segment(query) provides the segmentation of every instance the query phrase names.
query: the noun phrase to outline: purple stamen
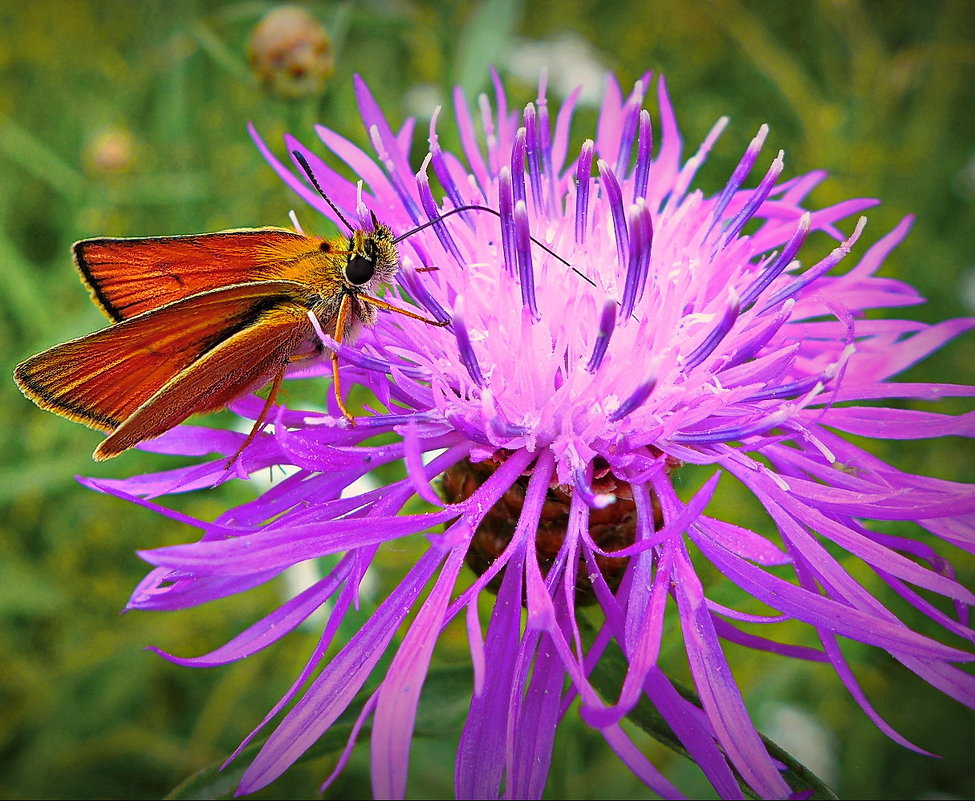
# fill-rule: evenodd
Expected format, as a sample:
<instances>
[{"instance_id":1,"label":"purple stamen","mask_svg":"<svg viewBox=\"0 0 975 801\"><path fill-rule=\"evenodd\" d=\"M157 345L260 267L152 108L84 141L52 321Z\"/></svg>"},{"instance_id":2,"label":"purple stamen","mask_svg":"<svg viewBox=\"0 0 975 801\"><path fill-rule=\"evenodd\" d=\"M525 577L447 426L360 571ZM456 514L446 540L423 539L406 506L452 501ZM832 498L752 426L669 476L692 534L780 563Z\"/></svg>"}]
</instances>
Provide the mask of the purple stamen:
<instances>
[{"instance_id":1,"label":"purple stamen","mask_svg":"<svg viewBox=\"0 0 975 801\"><path fill-rule=\"evenodd\" d=\"M431 163L436 176L455 208L463 206L465 202L449 171L443 152L435 141L430 148ZM465 211L459 215L470 224L471 220L470 213Z\"/></svg>"},{"instance_id":2,"label":"purple stamen","mask_svg":"<svg viewBox=\"0 0 975 801\"><path fill-rule=\"evenodd\" d=\"M629 257L623 295L621 303L621 314L624 319L630 317L635 306L642 299L645 289L652 249L653 235L653 226L651 213L642 200L632 206L630 210L630 226Z\"/></svg>"},{"instance_id":3,"label":"purple stamen","mask_svg":"<svg viewBox=\"0 0 975 801\"><path fill-rule=\"evenodd\" d=\"M489 419L489 424L493 432L499 436L508 438L515 437L524 436L530 433L530 429L526 427L516 425L506 420L498 414Z\"/></svg>"},{"instance_id":4,"label":"purple stamen","mask_svg":"<svg viewBox=\"0 0 975 801\"><path fill-rule=\"evenodd\" d=\"M497 141L491 105L486 95L482 93L478 97L478 103L481 113L482 124L487 151L489 168L492 174L497 174L499 166L497 156Z\"/></svg>"},{"instance_id":5,"label":"purple stamen","mask_svg":"<svg viewBox=\"0 0 975 801\"><path fill-rule=\"evenodd\" d=\"M645 199L648 185L653 146L651 116L645 109L640 111L639 118L639 134L637 150L637 160L634 172L634 187L633 200Z\"/></svg>"},{"instance_id":6,"label":"purple stamen","mask_svg":"<svg viewBox=\"0 0 975 801\"><path fill-rule=\"evenodd\" d=\"M586 470L582 469L575 472L573 479L574 490L589 508L596 509L606 508L616 500L615 496L610 494L598 494L594 493L590 485L590 481L586 474Z\"/></svg>"},{"instance_id":7,"label":"purple stamen","mask_svg":"<svg viewBox=\"0 0 975 801\"><path fill-rule=\"evenodd\" d=\"M784 248L780 256L767 266L753 283L745 290L740 301L742 309L749 309L760 295L782 272L792 261L805 240L810 228L811 216L807 211L802 217L795 233Z\"/></svg>"},{"instance_id":8,"label":"purple stamen","mask_svg":"<svg viewBox=\"0 0 975 801\"><path fill-rule=\"evenodd\" d=\"M513 275L515 271L516 259L514 240L513 189L510 169L506 166L501 169L498 181L499 207L504 264L505 270L509 275Z\"/></svg>"},{"instance_id":9,"label":"purple stamen","mask_svg":"<svg viewBox=\"0 0 975 801\"><path fill-rule=\"evenodd\" d=\"M391 429L396 426L405 425L412 423L433 423L438 421L438 415L431 412L415 413L407 414L389 414L385 415L375 414L365 417L357 419L357 425L369 428L378 428Z\"/></svg>"},{"instance_id":10,"label":"purple stamen","mask_svg":"<svg viewBox=\"0 0 975 801\"><path fill-rule=\"evenodd\" d=\"M675 433L669 438L672 442L684 444L740 441L750 436L764 432L785 421L789 415L786 411L780 409L754 423L699 432Z\"/></svg>"},{"instance_id":11,"label":"purple stamen","mask_svg":"<svg viewBox=\"0 0 975 801\"><path fill-rule=\"evenodd\" d=\"M493 446L480 425L475 424L466 418L463 413L454 408L445 410L443 416L447 422L461 434L471 440L472 442L487 446Z\"/></svg>"},{"instance_id":12,"label":"purple stamen","mask_svg":"<svg viewBox=\"0 0 975 801\"><path fill-rule=\"evenodd\" d=\"M637 81L631 94L623 110L624 118L615 168L616 174L625 177L628 172L633 142L636 134L638 120L644 96L644 88L641 82Z\"/></svg>"},{"instance_id":13,"label":"purple stamen","mask_svg":"<svg viewBox=\"0 0 975 801\"><path fill-rule=\"evenodd\" d=\"M764 327L751 339L736 349L731 357L724 366L725 370L743 363L753 358L776 334L789 318L794 304L788 303L783 305L770 324Z\"/></svg>"},{"instance_id":14,"label":"purple stamen","mask_svg":"<svg viewBox=\"0 0 975 801\"><path fill-rule=\"evenodd\" d=\"M740 311L740 305L738 300L735 296L722 316L718 324L686 359L683 364L684 370L690 370L705 360L714 350L731 329L738 318Z\"/></svg>"},{"instance_id":15,"label":"purple stamen","mask_svg":"<svg viewBox=\"0 0 975 801\"><path fill-rule=\"evenodd\" d=\"M436 267L430 253L425 247L420 237L412 236L405 240L406 245L413 251L420 266L418 269L422 269L429 270Z\"/></svg>"},{"instance_id":16,"label":"purple stamen","mask_svg":"<svg viewBox=\"0 0 975 801\"><path fill-rule=\"evenodd\" d=\"M582 146L577 164L576 176L577 184L575 224L575 236L576 242L581 244L585 241L588 217L588 206L592 164L594 149L594 143L591 139L585 141Z\"/></svg>"},{"instance_id":17,"label":"purple stamen","mask_svg":"<svg viewBox=\"0 0 975 801\"><path fill-rule=\"evenodd\" d=\"M490 70L492 83L494 88L495 100L495 104L497 108L497 116L499 128L501 128L503 133L504 124L508 117L507 100L504 86L496 69L492 66Z\"/></svg>"},{"instance_id":18,"label":"purple stamen","mask_svg":"<svg viewBox=\"0 0 975 801\"><path fill-rule=\"evenodd\" d=\"M458 351L460 359L474 383L481 388L487 385L471 342L469 333L462 316L462 305L459 301L453 313L454 332L458 347Z\"/></svg>"},{"instance_id":19,"label":"purple stamen","mask_svg":"<svg viewBox=\"0 0 975 801\"><path fill-rule=\"evenodd\" d=\"M827 379L824 374L819 374L785 384L760 390L746 399L747 402L787 398L794 398L804 394L821 382L825 386Z\"/></svg>"},{"instance_id":20,"label":"purple stamen","mask_svg":"<svg viewBox=\"0 0 975 801\"><path fill-rule=\"evenodd\" d=\"M526 138L526 158L529 177L536 214L544 208L539 160L539 144L536 115L534 105L530 103L525 108L524 115Z\"/></svg>"},{"instance_id":21,"label":"purple stamen","mask_svg":"<svg viewBox=\"0 0 975 801\"><path fill-rule=\"evenodd\" d=\"M647 380L637 387L635 391L613 412L608 417L609 422L616 422L627 416L640 407L649 397L656 385L656 377Z\"/></svg>"},{"instance_id":22,"label":"purple stamen","mask_svg":"<svg viewBox=\"0 0 975 801\"><path fill-rule=\"evenodd\" d=\"M428 154L416 176L416 181L422 208L430 221L435 221L432 227L443 247L460 266L464 266L465 262L445 223L439 219L441 214L433 197L428 176L426 171L433 156Z\"/></svg>"},{"instance_id":23,"label":"purple stamen","mask_svg":"<svg viewBox=\"0 0 975 801\"><path fill-rule=\"evenodd\" d=\"M740 160L728 183L722 191L712 211L712 221L707 233L709 233L720 220L722 214L730 201L752 169L762 148L768 133L768 126L763 124L753 139Z\"/></svg>"},{"instance_id":24,"label":"purple stamen","mask_svg":"<svg viewBox=\"0 0 975 801\"><path fill-rule=\"evenodd\" d=\"M525 178L524 179L527 144L526 145L526 129L522 127L517 131L511 154L511 173L514 201L517 202L526 200Z\"/></svg>"},{"instance_id":25,"label":"purple stamen","mask_svg":"<svg viewBox=\"0 0 975 801\"><path fill-rule=\"evenodd\" d=\"M726 128L729 121L729 117L721 117L712 127L693 157L688 160L681 169L677 177L667 202L666 212L675 209L684 198L687 190L694 178L700 166L706 159L714 144Z\"/></svg>"},{"instance_id":26,"label":"purple stamen","mask_svg":"<svg viewBox=\"0 0 975 801\"><path fill-rule=\"evenodd\" d=\"M829 271L846 256L859 237L866 223L866 217L861 217L849 238L838 247L833 250L827 257L803 273L773 295L767 302L763 308L763 312L799 291Z\"/></svg>"},{"instance_id":27,"label":"purple stamen","mask_svg":"<svg viewBox=\"0 0 975 801\"><path fill-rule=\"evenodd\" d=\"M518 200L515 205L514 218L515 241L520 285L523 304L528 308L533 320L537 321L540 317L538 312L535 294L531 246L530 229L526 205L524 200Z\"/></svg>"},{"instance_id":28,"label":"purple stamen","mask_svg":"<svg viewBox=\"0 0 975 801\"><path fill-rule=\"evenodd\" d=\"M477 184L482 197L488 197L488 189L490 182L487 169L474 132L472 118L470 114L465 96L458 86L452 93L456 120L463 149L472 170L472 177Z\"/></svg>"},{"instance_id":29,"label":"purple stamen","mask_svg":"<svg viewBox=\"0 0 975 801\"><path fill-rule=\"evenodd\" d=\"M511 422L497 403L490 389L484 389L481 398L481 405L492 431L499 436L507 438L522 436L530 433L530 429L524 426L517 425Z\"/></svg>"},{"instance_id":30,"label":"purple stamen","mask_svg":"<svg viewBox=\"0 0 975 801\"><path fill-rule=\"evenodd\" d=\"M407 376L422 380L429 380L431 374L428 369L402 363L395 364L368 355L358 348L354 348L337 342L322 329L320 321L309 311L308 316L313 328L322 344L329 350L338 354L344 362L371 371L391 375L394 367Z\"/></svg>"},{"instance_id":31,"label":"purple stamen","mask_svg":"<svg viewBox=\"0 0 975 801\"><path fill-rule=\"evenodd\" d=\"M743 227L767 198L784 167L784 151L780 150L776 158L758 186L754 189L745 205L732 221L725 233L723 241L726 245L739 234Z\"/></svg>"},{"instance_id":32,"label":"purple stamen","mask_svg":"<svg viewBox=\"0 0 975 801\"><path fill-rule=\"evenodd\" d=\"M616 315L616 303L610 299L604 305L600 319L597 337L592 354L586 366L586 370L591 374L598 370L606 353L611 336L615 327Z\"/></svg>"},{"instance_id":33,"label":"purple stamen","mask_svg":"<svg viewBox=\"0 0 975 801\"><path fill-rule=\"evenodd\" d=\"M433 297L426 288L424 281L420 280L418 274L412 270L401 270L397 276L397 282L406 289L410 297L429 312L437 321L448 324L450 328L451 317Z\"/></svg>"},{"instance_id":34,"label":"purple stamen","mask_svg":"<svg viewBox=\"0 0 975 801\"><path fill-rule=\"evenodd\" d=\"M556 176L562 176L569 145L569 132L577 103L582 91L582 87L576 87L568 96L559 109L555 119L551 149L551 157L553 166L552 179Z\"/></svg>"},{"instance_id":35,"label":"purple stamen","mask_svg":"<svg viewBox=\"0 0 975 801\"><path fill-rule=\"evenodd\" d=\"M420 225L420 211L411 195L407 189L400 174L396 169L394 163L387 152L379 130L375 125L369 131L371 141L383 166L391 184L406 211L415 225Z\"/></svg>"},{"instance_id":36,"label":"purple stamen","mask_svg":"<svg viewBox=\"0 0 975 801\"><path fill-rule=\"evenodd\" d=\"M449 170L442 150L439 144L439 140L436 130L436 126L440 111L440 106L437 106L431 118L428 141L430 148L429 152L435 175L456 209L466 204ZM460 214L469 224L473 224L467 212Z\"/></svg>"},{"instance_id":37,"label":"purple stamen","mask_svg":"<svg viewBox=\"0 0 975 801\"><path fill-rule=\"evenodd\" d=\"M603 159L598 159L597 164L601 179L601 186L604 190L609 205L613 220L617 246L618 262L621 266L627 264L628 235L625 210L623 205L621 188L612 170Z\"/></svg>"},{"instance_id":38,"label":"purple stamen","mask_svg":"<svg viewBox=\"0 0 975 801\"><path fill-rule=\"evenodd\" d=\"M541 165L546 182L546 211L551 216L555 216L557 212L555 197L556 186L551 137L550 120L549 112L545 95L545 86L543 82L536 102L537 112L537 126L539 150L541 158Z\"/></svg>"}]
</instances>

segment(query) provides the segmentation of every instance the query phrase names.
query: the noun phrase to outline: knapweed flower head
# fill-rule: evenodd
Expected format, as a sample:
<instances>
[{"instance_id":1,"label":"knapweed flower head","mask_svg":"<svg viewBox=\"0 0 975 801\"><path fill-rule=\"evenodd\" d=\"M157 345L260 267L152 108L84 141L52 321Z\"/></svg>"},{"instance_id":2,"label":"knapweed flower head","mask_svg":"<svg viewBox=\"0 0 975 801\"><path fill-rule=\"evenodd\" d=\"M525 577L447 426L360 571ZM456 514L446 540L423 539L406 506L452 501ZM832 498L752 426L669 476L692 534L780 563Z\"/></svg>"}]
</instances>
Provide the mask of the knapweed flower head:
<instances>
[{"instance_id":1,"label":"knapweed flower head","mask_svg":"<svg viewBox=\"0 0 975 801\"><path fill-rule=\"evenodd\" d=\"M539 798L545 787L557 725L578 712L637 776L664 798L681 795L636 745L622 722L638 702L650 701L722 797L790 795L781 767L755 728L723 650L722 640L773 654L828 663L867 715L889 736L918 751L873 709L839 646L843 639L874 645L962 704L975 704L975 680L956 665L973 660L966 608L975 600L929 543L932 538L969 552L975 548L973 487L905 472L865 450L865 440L972 435L972 419L884 405L892 399L927 400L975 394L970 386L891 382L895 376L973 325L972 319L926 324L866 314L922 301L906 283L876 275L886 256L909 232L909 218L853 258L871 200L855 199L817 210L803 204L825 173L784 177L784 155L762 155L768 129L761 127L722 190L711 197L693 188L695 173L728 122L722 118L687 161L663 79L657 82L659 123L643 108L649 75L626 96L608 79L594 138L572 146L573 94L555 111L542 81L536 101L513 113L497 76L493 103L482 95L474 115L459 90L453 97L460 153L444 151L438 138L439 108L430 122L428 155L418 167L409 162L414 123L393 130L361 79L355 87L372 154L327 127L315 128L319 142L362 180L350 182L305 145L289 137L345 216L369 230L373 213L398 234L433 223L402 241L398 289L385 297L450 325L440 328L388 313L350 345L320 334L325 347L339 353L345 385L362 384L375 398L352 426L334 406L325 412L275 408L271 427L242 454L238 474L289 465L291 472L260 497L208 523L165 512L205 531L201 541L142 552L155 568L135 591L130 607L170 611L238 593L273 579L297 563L337 554L327 575L209 655L171 660L196 667L228 663L269 646L327 604L325 630L303 673L254 734L290 705L245 773L239 791L252 792L273 781L322 736L371 680L358 725L370 720L373 788L377 797L403 797L419 696L441 631L456 617L466 624L473 670L471 698L453 768L459 798ZM183 425L149 446L164 452L223 457L192 467L97 486L157 508L146 498L220 482L243 434ZM350 639L335 637L378 550L407 537L423 538L424 551ZM888 588L944 629L946 644L913 631L851 575L836 554L842 551L869 567ZM745 489L764 509L764 525L747 528L710 502L720 481ZM297 167L278 159L254 133L259 148L287 184L324 216L338 220ZM699 702L680 691L659 659L663 637L680 638ZM626 674L615 693L597 692L592 677L611 646L625 656ZM784 621L805 623L819 641L815 648L755 634L755 628ZM704 565L742 591L739 609L713 601L699 576ZM356 482L378 466L402 462L405 478L363 491ZM253 420L263 403L251 396L233 407ZM478 618L478 599L496 592L489 619ZM436 511L399 513L415 495ZM594 635L581 629L582 607L598 622ZM385 672L372 675L383 654L392 655Z\"/></svg>"}]
</instances>

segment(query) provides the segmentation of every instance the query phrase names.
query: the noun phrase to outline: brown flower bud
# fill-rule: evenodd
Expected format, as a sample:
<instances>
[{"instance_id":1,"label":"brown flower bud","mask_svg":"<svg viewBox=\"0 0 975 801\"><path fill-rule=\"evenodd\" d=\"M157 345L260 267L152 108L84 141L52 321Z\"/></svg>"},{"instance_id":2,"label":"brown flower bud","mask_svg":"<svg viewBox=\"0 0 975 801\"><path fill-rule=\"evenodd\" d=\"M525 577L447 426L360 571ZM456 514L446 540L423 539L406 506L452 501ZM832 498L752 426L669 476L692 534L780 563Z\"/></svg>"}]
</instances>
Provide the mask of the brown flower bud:
<instances>
[{"instance_id":1,"label":"brown flower bud","mask_svg":"<svg viewBox=\"0 0 975 801\"><path fill-rule=\"evenodd\" d=\"M593 490L598 493L616 495L616 501L605 508L590 510L589 533L598 547L607 553L633 545L636 526L636 510L629 484L613 476L605 463L597 464L593 480ZM465 559L469 567L481 576L501 554L513 536L524 502L529 475L518 478L487 514L475 532ZM547 575L564 541L569 518L572 488L554 484L549 487L541 512L535 540L537 558L543 576ZM506 454L499 452L491 460L475 463L465 460L458 463L444 473L440 483L441 494L449 503L458 503L473 495L477 489L504 461ZM610 589L616 591L629 558L596 555L595 561ZM580 557L576 583L576 604L592 603L595 599L589 565ZM502 572L487 586L496 593L499 588ZM657 501L654 497L655 527L660 528L661 522Z\"/></svg>"},{"instance_id":2,"label":"brown flower bud","mask_svg":"<svg viewBox=\"0 0 975 801\"><path fill-rule=\"evenodd\" d=\"M302 8L295 5L282 5L273 9L265 15L255 28L250 41L250 57L252 66L257 76L270 92L284 97L297 98L320 94L333 70L330 41L323 25Z\"/></svg>"},{"instance_id":3,"label":"brown flower bud","mask_svg":"<svg viewBox=\"0 0 975 801\"><path fill-rule=\"evenodd\" d=\"M135 162L136 141L132 133L126 126L112 126L95 133L85 142L82 152L82 162L86 171L92 174L118 174L128 172Z\"/></svg>"}]
</instances>

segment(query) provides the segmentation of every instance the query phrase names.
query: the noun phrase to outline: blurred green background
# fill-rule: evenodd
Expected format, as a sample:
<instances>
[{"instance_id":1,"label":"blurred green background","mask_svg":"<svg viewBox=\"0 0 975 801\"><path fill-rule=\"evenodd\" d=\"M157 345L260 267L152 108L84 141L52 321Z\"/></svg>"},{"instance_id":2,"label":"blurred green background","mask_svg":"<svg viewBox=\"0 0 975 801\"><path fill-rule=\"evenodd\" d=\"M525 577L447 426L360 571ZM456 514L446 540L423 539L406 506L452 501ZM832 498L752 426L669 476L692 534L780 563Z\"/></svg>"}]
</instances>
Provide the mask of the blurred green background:
<instances>
[{"instance_id":1,"label":"blurred green background","mask_svg":"<svg viewBox=\"0 0 975 801\"><path fill-rule=\"evenodd\" d=\"M909 240L888 259L884 272L912 281L931 302L907 313L929 322L975 309L975 136L975 6L970 2L858 2L767 3L726 0L516 2L338 1L303 5L329 32L334 69L321 90L290 98L258 78L248 61L248 43L256 24L275 4L260 2L1 0L0 15L0 342L4 376L26 355L103 325L71 267L69 244L87 236L191 233L228 227L287 224L286 213L297 204L262 161L245 132L249 120L279 152L285 130L312 144L317 120L366 145L353 98L352 75L361 73L394 123L419 115L418 148L425 143L425 116L459 82L471 98L486 87L487 67L494 63L506 79L515 108L534 98L532 75L547 65L554 102L577 81L610 69L627 88L647 68L666 73L688 150L693 150L716 118L727 113L733 121L699 180L710 191L719 187L761 122L772 126L764 163L785 148L787 175L822 167L833 177L813 198L819 206L853 196L879 196L863 241L871 243L908 212L919 216ZM199 611L117 615L145 569L134 550L196 538L196 534L135 507L78 488L73 475L124 476L174 465L173 458L133 453L99 466L89 460L99 435L34 407L6 379L0 392L6 458L0 477L0 798L158 798L195 770L227 755L289 685L316 639L310 628L242 664L202 672L176 667L140 649L150 643L186 656L211 650L268 610L281 596L277 585ZM828 670L727 648L759 724L848 797L942 798L975 796L973 717L868 647L847 649L858 675L881 712L910 739L946 758L923 759L887 741L852 704ZM647 796L593 734L570 722L560 740L549 795L599 798ZM946 478L973 480L970 442L890 443L882 455L903 467ZM451 741L418 741L410 778L414 798L451 793ZM910 371L911 380L973 381L971 336ZM236 485L172 500L172 505L206 519L255 492L253 484ZM261 797L307 797L332 767L327 758L295 770ZM369 796L365 748L334 792L341 797ZM671 775L704 792L688 765L654 750ZM452 633L443 646L447 662L463 662L463 638ZM573 132L576 145L590 133L594 110L584 107ZM378 583L395 582L403 567L388 559ZM455 144L448 117L441 117L441 141ZM313 230L317 221L299 208L303 223ZM875 589L876 581L861 569L856 575ZM972 560L960 563L971 585Z\"/></svg>"}]
</instances>

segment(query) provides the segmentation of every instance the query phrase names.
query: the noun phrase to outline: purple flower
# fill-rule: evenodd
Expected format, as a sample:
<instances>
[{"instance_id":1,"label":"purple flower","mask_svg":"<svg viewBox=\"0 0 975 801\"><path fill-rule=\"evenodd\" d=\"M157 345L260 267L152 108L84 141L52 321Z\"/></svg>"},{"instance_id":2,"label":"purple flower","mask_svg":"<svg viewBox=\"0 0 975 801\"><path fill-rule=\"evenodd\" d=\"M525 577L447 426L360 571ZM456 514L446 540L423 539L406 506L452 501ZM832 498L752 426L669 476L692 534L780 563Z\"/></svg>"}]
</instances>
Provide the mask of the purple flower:
<instances>
[{"instance_id":1,"label":"purple flower","mask_svg":"<svg viewBox=\"0 0 975 801\"><path fill-rule=\"evenodd\" d=\"M513 114L497 77L494 105L482 97L475 117L459 91L454 97L462 154L443 151L432 116L428 154L417 173L408 161L414 121L393 131L361 79L355 89L374 155L323 126L315 130L322 143L363 180L357 187L289 136L345 215L369 229L371 212L400 235L455 208L476 203L501 212L464 211L403 239L398 285L446 329L386 313L353 344L323 343L340 354L347 387L359 382L376 396L368 415L349 427L338 413L275 408L273 428L244 451L238 474L286 464L292 472L258 498L206 523L165 510L146 499L220 483L243 434L183 425L146 446L165 453L224 455L196 466L114 482L88 482L204 530L200 542L141 552L154 568L131 597L132 609L180 609L253 588L305 560L340 554L328 574L215 652L176 663L203 667L238 660L280 639L326 603L330 610L319 645L293 686L258 729L296 698L246 772L239 792L257 791L280 775L342 715L387 650L395 653L359 720L371 719L372 786L377 797L404 797L417 703L439 634L458 615L466 621L475 680L455 765L456 794L465 798L542 796L557 725L577 698L582 717L652 790L667 798L681 794L636 747L620 721L647 697L722 797L740 797L742 781L763 798L787 797L791 790L751 720L720 641L830 665L861 707L888 736L917 751L872 708L839 647L841 637L877 646L931 684L968 706L975 706L975 679L954 665L973 660L966 607L975 600L929 543L931 536L969 552L975 550L975 494L970 486L903 472L843 437L898 439L972 435L975 418L883 405L891 399L924 400L975 395L975 387L889 381L974 324L969 318L930 325L866 313L923 301L909 285L876 275L885 257L908 233L908 218L854 259L849 255L865 224L853 216L877 202L859 198L814 211L802 205L824 172L783 179L783 155L761 155L767 129L760 129L720 194L708 197L691 187L697 170L728 121L722 118L688 161L662 78L657 84L661 121L656 132L643 105L649 74L626 97L608 80L595 137L573 152L568 131L577 93L551 113L543 82L536 101ZM426 551L335 656L321 665L379 547L407 536L426 538ZM955 640L945 645L910 629L847 572L836 551L847 551ZM754 531L718 516L710 502L719 482L745 488L763 507L766 523ZM666 619L676 619L700 706L680 694L658 658ZM704 561L775 615L747 614L710 600L697 572ZM748 625L798 620L813 627L822 647L797 646L753 634ZM598 694L590 680L611 645L626 656L626 676L615 698ZM254 133L258 147L287 184L327 218L336 217L295 167L280 163ZM404 479L359 491L353 482L393 461L405 465ZM593 640L581 633L577 609L597 603L604 619ZM477 599L486 592L498 593L485 629L478 618ZM253 420L262 402L249 396L232 407ZM837 240L833 250L804 241L814 230ZM437 510L400 514L414 495ZM393 444L374 445L376 434L393 432ZM467 560L477 579L458 583ZM757 187L743 187L757 169Z\"/></svg>"}]
</instances>

